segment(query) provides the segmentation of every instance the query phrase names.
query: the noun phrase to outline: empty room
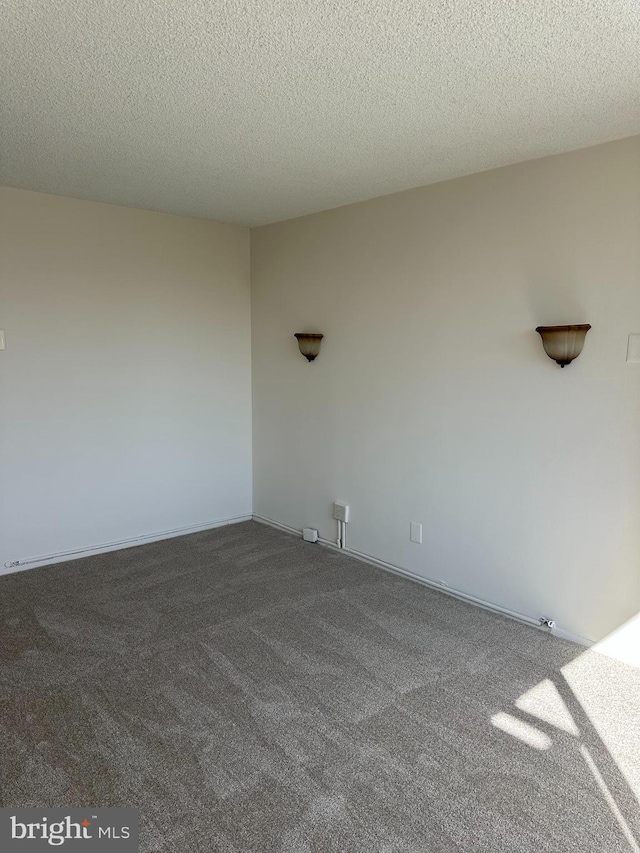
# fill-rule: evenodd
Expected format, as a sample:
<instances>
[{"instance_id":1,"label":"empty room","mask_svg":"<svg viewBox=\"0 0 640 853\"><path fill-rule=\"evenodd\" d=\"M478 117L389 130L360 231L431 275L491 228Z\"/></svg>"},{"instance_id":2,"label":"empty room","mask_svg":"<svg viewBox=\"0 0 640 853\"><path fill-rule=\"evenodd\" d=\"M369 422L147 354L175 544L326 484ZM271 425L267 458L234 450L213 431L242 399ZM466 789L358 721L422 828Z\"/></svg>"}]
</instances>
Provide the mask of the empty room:
<instances>
[{"instance_id":1,"label":"empty room","mask_svg":"<svg viewBox=\"0 0 640 853\"><path fill-rule=\"evenodd\" d=\"M640 8L634 0L364 0L308 2L301 0L6 0L0 28L0 851L171 853L640 853Z\"/></svg>"}]
</instances>

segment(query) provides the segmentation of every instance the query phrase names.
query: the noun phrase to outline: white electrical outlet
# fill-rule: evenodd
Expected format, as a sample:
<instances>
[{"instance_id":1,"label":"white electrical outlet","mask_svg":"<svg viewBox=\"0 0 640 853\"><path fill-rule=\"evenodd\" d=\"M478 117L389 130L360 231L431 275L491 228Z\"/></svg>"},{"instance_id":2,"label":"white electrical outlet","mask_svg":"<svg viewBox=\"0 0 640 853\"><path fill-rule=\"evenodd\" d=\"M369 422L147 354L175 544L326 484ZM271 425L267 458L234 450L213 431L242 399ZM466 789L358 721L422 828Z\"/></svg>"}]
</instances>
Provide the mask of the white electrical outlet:
<instances>
[{"instance_id":1,"label":"white electrical outlet","mask_svg":"<svg viewBox=\"0 0 640 853\"><path fill-rule=\"evenodd\" d=\"M343 502L337 501L334 504L334 519L348 523L349 521L349 512L350 508L348 504Z\"/></svg>"},{"instance_id":2,"label":"white electrical outlet","mask_svg":"<svg viewBox=\"0 0 640 853\"><path fill-rule=\"evenodd\" d=\"M418 544L422 544L422 523L412 522L410 524L410 541Z\"/></svg>"},{"instance_id":3,"label":"white electrical outlet","mask_svg":"<svg viewBox=\"0 0 640 853\"><path fill-rule=\"evenodd\" d=\"M0 350L4 350L5 348L5 334L4 330L0 330Z\"/></svg>"},{"instance_id":4,"label":"white electrical outlet","mask_svg":"<svg viewBox=\"0 0 640 853\"><path fill-rule=\"evenodd\" d=\"M318 540L318 530L311 528L303 528L303 539L308 542L316 543Z\"/></svg>"}]
</instances>

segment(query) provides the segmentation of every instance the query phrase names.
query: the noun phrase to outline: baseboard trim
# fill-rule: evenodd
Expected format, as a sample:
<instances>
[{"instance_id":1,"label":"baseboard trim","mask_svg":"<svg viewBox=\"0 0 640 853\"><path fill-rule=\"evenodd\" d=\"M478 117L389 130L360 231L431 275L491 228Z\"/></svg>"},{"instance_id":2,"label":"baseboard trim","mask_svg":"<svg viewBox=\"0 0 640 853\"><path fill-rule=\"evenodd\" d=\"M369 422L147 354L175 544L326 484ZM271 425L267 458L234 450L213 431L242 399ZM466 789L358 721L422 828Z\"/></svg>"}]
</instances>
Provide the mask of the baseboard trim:
<instances>
[{"instance_id":1,"label":"baseboard trim","mask_svg":"<svg viewBox=\"0 0 640 853\"><path fill-rule=\"evenodd\" d=\"M295 536L299 538L303 538L303 531L280 523L262 516L254 514L252 518L257 522L274 528ZM347 549L340 549L336 543L326 539L318 538L317 542L323 546L332 548L344 554Z\"/></svg>"},{"instance_id":2,"label":"baseboard trim","mask_svg":"<svg viewBox=\"0 0 640 853\"><path fill-rule=\"evenodd\" d=\"M171 538L253 520L252 514L247 514L166 530L101 544L42 556L13 561L7 561L0 570L0 576L69 560L105 553L152 542Z\"/></svg>"},{"instance_id":3,"label":"baseboard trim","mask_svg":"<svg viewBox=\"0 0 640 853\"><path fill-rule=\"evenodd\" d=\"M414 581L446 595L528 625L538 630L546 630L541 627L537 618L516 612L439 583L402 568L350 548L339 548L336 543L329 540L319 539L319 544L365 563ZM254 514L253 520L301 538L303 531L280 523L266 517ZM553 635L584 647L591 647L595 642L566 631L557 626L553 631Z\"/></svg>"}]
</instances>

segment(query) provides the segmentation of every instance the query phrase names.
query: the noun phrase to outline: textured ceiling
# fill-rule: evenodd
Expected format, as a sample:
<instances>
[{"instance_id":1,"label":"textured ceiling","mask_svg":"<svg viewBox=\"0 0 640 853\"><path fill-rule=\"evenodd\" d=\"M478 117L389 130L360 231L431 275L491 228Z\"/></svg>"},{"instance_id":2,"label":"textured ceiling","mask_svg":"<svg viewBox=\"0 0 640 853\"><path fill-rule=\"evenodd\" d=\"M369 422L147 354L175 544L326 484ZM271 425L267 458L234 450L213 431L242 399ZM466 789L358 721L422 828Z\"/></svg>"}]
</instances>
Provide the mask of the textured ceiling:
<instances>
[{"instance_id":1,"label":"textured ceiling","mask_svg":"<svg viewBox=\"0 0 640 853\"><path fill-rule=\"evenodd\" d=\"M252 225L274 221L498 166L640 133L640 5L635 0L291 0L0 0L0 184Z\"/></svg>"}]
</instances>

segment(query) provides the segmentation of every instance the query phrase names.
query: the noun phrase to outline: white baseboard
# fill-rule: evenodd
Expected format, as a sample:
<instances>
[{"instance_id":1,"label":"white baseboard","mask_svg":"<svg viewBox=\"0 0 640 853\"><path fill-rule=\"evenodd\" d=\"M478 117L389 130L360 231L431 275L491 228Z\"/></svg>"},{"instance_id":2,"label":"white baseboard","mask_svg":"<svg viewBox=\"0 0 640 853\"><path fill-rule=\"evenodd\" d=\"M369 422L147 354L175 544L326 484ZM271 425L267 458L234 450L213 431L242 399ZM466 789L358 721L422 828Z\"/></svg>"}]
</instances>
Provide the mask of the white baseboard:
<instances>
[{"instance_id":1,"label":"white baseboard","mask_svg":"<svg viewBox=\"0 0 640 853\"><path fill-rule=\"evenodd\" d=\"M1 576L42 566L55 564L61 562L104 553L153 542L252 520L252 515L245 515L211 521L138 536L107 543L46 555L13 561L7 561L0 571Z\"/></svg>"},{"instance_id":2,"label":"white baseboard","mask_svg":"<svg viewBox=\"0 0 640 853\"><path fill-rule=\"evenodd\" d=\"M255 521L301 538L303 537L303 533L301 529L300 530L259 515L253 514L252 519ZM327 540L318 539L318 542L323 544L334 545Z\"/></svg>"},{"instance_id":3,"label":"white baseboard","mask_svg":"<svg viewBox=\"0 0 640 853\"><path fill-rule=\"evenodd\" d=\"M36 557L7 562L0 570L0 576L83 557L105 553L139 545L253 520L298 537L302 539L302 530L294 528L257 514L226 518L138 536L103 544ZM444 594L529 625L541 631L537 618L515 612L449 587L444 587L439 583L369 555L347 548L339 548L336 543L329 540L319 539L317 543L357 560L414 581ZM566 631L559 626L553 629L553 635L585 647L595 645L593 641Z\"/></svg>"},{"instance_id":4,"label":"white baseboard","mask_svg":"<svg viewBox=\"0 0 640 853\"><path fill-rule=\"evenodd\" d=\"M548 630L541 627L538 618L510 610L495 604L457 590L416 574L410 571L349 548L339 548L336 543L322 539L318 539L319 544L365 563L409 579L449 596L481 608L515 620L540 630ZM593 641L571 633L557 626L553 630L553 635L585 647L593 646ZM302 538L302 531L280 523L262 516L254 514L253 520Z\"/></svg>"}]
</instances>

